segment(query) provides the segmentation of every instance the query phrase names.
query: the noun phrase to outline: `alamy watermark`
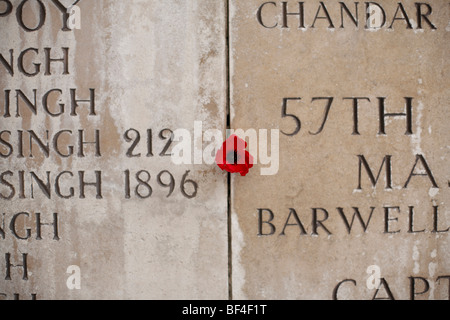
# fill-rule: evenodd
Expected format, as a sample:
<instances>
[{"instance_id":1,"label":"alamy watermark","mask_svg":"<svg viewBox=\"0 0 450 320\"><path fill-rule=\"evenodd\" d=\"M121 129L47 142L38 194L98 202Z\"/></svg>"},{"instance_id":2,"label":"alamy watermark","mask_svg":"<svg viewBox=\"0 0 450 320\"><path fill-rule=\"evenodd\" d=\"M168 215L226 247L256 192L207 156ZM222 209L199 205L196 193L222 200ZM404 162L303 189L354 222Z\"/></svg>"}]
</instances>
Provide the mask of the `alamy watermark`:
<instances>
[{"instance_id":1,"label":"alamy watermark","mask_svg":"<svg viewBox=\"0 0 450 320\"><path fill-rule=\"evenodd\" d=\"M367 17L368 15L367 24L367 28L372 29L380 29L386 22L386 15L382 8L378 5L374 3L372 3L367 6Z\"/></svg>"},{"instance_id":2,"label":"alamy watermark","mask_svg":"<svg viewBox=\"0 0 450 320\"><path fill-rule=\"evenodd\" d=\"M255 129L251 128L246 130L240 129L227 129L225 138L223 131L216 129L203 130L203 125L202 121L195 121L193 132L184 128L174 130L171 139L173 142L173 146L171 154L171 159L173 163L178 165L185 164L207 164L212 165L216 163L216 156L226 138L234 134L248 143L246 150L247 150L253 158L253 165L260 165L260 171L261 175L274 175L278 173L280 164L279 153L279 129ZM244 164L246 159L239 159L237 164Z\"/></svg>"},{"instance_id":3,"label":"alamy watermark","mask_svg":"<svg viewBox=\"0 0 450 320\"><path fill-rule=\"evenodd\" d=\"M70 274L66 282L66 285L69 290L81 290L81 270L79 266L75 265L72 265L67 268L66 274Z\"/></svg>"},{"instance_id":4,"label":"alamy watermark","mask_svg":"<svg viewBox=\"0 0 450 320\"><path fill-rule=\"evenodd\" d=\"M381 280L381 268L377 265L372 265L367 268L366 272L369 276L366 282L366 285L368 289L378 289L380 288Z\"/></svg>"},{"instance_id":5,"label":"alamy watermark","mask_svg":"<svg viewBox=\"0 0 450 320\"><path fill-rule=\"evenodd\" d=\"M81 11L80 7L75 4L80 1L76 1L74 4L67 8L67 14L69 15L67 19L67 27L72 30L79 29L77 30L81 29Z\"/></svg>"}]
</instances>

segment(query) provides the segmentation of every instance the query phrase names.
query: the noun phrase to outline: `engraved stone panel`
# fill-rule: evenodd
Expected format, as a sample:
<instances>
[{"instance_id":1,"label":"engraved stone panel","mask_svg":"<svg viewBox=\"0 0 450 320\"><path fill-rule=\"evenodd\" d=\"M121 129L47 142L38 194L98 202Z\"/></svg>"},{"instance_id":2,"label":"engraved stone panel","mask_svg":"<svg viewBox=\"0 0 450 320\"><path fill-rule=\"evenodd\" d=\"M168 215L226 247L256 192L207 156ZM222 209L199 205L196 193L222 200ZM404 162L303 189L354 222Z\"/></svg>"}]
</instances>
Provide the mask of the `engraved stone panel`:
<instances>
[{"instance_id":1,"label":"engraved stone panel","mask_svg":"<svg viewBox=\"0 0 450 320\"><path fill-rule=\"evenodd\" d=\"M209 165L175 165L169 156L174 145L170 132L182 128L193 132L195 121L204 121L203 130L213 128L224 131L226 120L226 28L225 1L156 1L78 1L71 7L74 1L0 0L0 204L0 299L226 299L228 295L227 200L226 178L217 167Z\"/></svg>"},{"instance_id":2,"label":"engraved stone panel","mask_svg":"<svg viewBox=\"0 0 450 320\"><path fill-rule=\"evenodd\" d=\"M232 269L233 299L448 299L450 274L449 235L450 230L449 109L449 34L450 8L447 1L380 1L371 2L230 0L231 127L237 129L258 134L257 156L261 157L261 147L267 145L274 164L279 153L279 170L270 176L261 172L270 165L257 160L247 177L232 176ZM259 129L279 133L279 150Z\"/></svg>"}]
</instances>

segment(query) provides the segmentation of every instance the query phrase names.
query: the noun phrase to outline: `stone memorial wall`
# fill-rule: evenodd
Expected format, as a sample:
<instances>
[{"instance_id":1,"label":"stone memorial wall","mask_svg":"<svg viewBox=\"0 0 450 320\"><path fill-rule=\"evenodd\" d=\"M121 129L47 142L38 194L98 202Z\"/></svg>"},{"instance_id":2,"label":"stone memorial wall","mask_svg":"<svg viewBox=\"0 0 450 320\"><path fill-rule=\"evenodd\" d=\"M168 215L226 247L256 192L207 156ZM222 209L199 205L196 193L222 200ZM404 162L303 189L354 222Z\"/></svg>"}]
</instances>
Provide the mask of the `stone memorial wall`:
<instances>
[{"instance_id":1,"label":"stone memorial wall","mask_svg":"<svg viewBox=\"0 0 450 320\"><path fill-rule=\"evenodd\" d=\"M447 0L357 2L353 1L177 0L79 1L67 0L0 0L0 300L93 299L209 299L213 300L344 299L446 300L450 298L450 176L449 81L450 5ZM233 134L247 142L246 149L225 149L226 166L219 162L223 141Z\"/></svg>"},{"instance_id":2,"label":"stone memorial wall","mask_svg":"<svg viewBox=\"0 0 450 320\"><path fill-rule=\"evenodd\" d=\"M2 297L26 299L156 299L161 298L226 299L228 295L227 194L226 178L217 167L209 165L175 165L169 156L173 147L173 131L180 128L193 131L195 121L203 121L204 126L224 130L226 123L226 73L225 6L223 1L79 1L72 9L70 1L0 1L1 131L0 135L1 169L0 261Z\"/></svg>"},{"instance_id":3,"label":"stone memorial wall","mask_svg":"<svg viewBox=\"0 0 450 320\"><path fill-rule=\"evenodd\" d=\"M233 298L241 299L447 299L449 291L449 176L449 76L449 4L445 1L416 2L412 1L341 2L333 1L236 1L231 1L230 19L231 31L231 77L232 127L279 130L279 146L273 144L272 155L279 151L279 170L272 175L254 174L249 177L233 179L232 213L233 241ZM260 162L261 172L267 166Z\"/></svg>"}]
</instances>

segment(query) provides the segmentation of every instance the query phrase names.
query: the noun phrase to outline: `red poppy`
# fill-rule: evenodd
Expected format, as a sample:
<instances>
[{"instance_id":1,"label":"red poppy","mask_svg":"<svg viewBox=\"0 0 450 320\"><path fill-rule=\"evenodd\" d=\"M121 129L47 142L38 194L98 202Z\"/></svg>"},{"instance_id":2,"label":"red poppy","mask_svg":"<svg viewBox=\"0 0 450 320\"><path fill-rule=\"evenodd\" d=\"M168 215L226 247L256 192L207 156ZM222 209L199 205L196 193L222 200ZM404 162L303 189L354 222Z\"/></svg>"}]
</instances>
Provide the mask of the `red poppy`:
<instances>
[{"instance_id":1,"label":"red poppy","mask_svg":"<svg viewBox=\"0 0 450 320\"><path fill-rule=\"evenodd\" d=\"M247 150L245 150L247 146L247 142L241 139L235 135L231 135L223 144L219 150L216 155L216 163L221 169L231 173L239 173L244 177L249 171L249 169L253 167L253 158Z\"/></svg>"}]
</instances>

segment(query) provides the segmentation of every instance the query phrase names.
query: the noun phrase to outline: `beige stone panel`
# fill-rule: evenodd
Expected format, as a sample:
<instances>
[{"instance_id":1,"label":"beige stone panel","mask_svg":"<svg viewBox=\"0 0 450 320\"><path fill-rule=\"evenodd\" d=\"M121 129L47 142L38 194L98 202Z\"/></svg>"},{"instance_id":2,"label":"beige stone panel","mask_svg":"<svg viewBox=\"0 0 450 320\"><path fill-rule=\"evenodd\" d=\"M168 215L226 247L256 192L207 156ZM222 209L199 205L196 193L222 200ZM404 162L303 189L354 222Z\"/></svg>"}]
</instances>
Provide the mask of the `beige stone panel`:
<instances>
[{"instance_id":1,"label":"beige stone panel","mask_svg":"<svg viewBox=\"0 0 450 320\"><path fill-rule=\"evenodd\" d=\"M233 299L331 299L335 288L341 281L346 280L338 290L338 298L365 299L389 297L388 288L395 299L410 299L413 280L416 292L427 291L416 299L448 299L448 278L437 278L450 275L449 232L443 232L450 226L449 209L449 101L449 7L446 1L429 1L433 11L429 18L435 30L422 18L422 29L418 28L417 8L413 1L401 1L413 29L408 28L396 1L376 1L386 12L386 25L378 30L365 30L365 3L359 2L357 27L344 10L344 27L341 29L341 6L337 1L323 1L334 27L332 28L319 1L304 1L304 28L297 28L300 22L298 16L288 15L288 28L283 28L283 2L277 1L264 5L261 16L266 28L258 23L258 8L267 1L232 1L230 8L231 54L230 63L232 128L278 129L286 133L294 133L297 123L293 116L282 117L283 98L302 98L287 101L286 114L295 115L301 122L300 132L292 136L280 134L280 171L274 176L262 176L259 170L267 165L257 164L246 177L234 176L232 182ZM406 97L412 97L411 134L406 135L407 125L406 117L385 117L385 135L380 133L379 101L385 101L385 113L406 113ZM391 162L391 188L387 188L386 164L380 172L378 183L373 187L366 169L361 165L361 185L359 189L359 164L361 159L363 155L375 178L386 155ZM383 280L378 290L366 286L370 276L366 270L372 265L379 266ZM356 216L349 233L341 213L345 214L350 225L354 212L358 209L367 227L366 232ZM344 98L366 97L358 102L358 134L355 134L353 101ZM321 126L328 101L333 98L326 123L321 133L315 135ZM299 1L286 1L289 14L299 12ZM351 13L355 16L355 2L344 1ZM292 208L305 229L303 234ZM424 161L432 173L426 173ZM422 14L429 12L422 6Z\"/></svg>"},{"instance_id":2,"label":"beige stone panel","mask_svg":"<svg viewBox=\"0 0 450 320\"><path fill-rule=\"evenodd\" d=\"M159 156L169 141L159 138L162 130L184 128L192 132L196 121L204 121L203 128L224 130L226 112L225 1L82 1L77 4L81 14L81 28L63 32L62 12L50 1L45 1L45 24L36 32L26 32L19 26L16 14L20 1L12 1L13 13L0 18L0 52L9 64L9 50L14 50L14 76L10 75L4 65L0 63L1 105L1 130L11 131L2 135L14 150L10 156L0 159L1 173L10 171L11 175L2 175L0 225L6 236L0 235L0 298L13 299L16 292L23 299L31 299L34 293L37 299L226 299L228 295L227 219L226 177L217 167L204 164L192 165L175 165L168 156ZM77 99L89 99L89 88L95 88L95 115L90 115L88 103L81 102L76 116L71 116L70 88L76 88ZM23 19L28 28L35 28L39 22L39 1L28 1L23 8ZM62 62L51 62L52 75L45 75L45 48L51 48L51 58L63 57L63 48L68 48L68 75L64 75ZM33 114L24 102L20 102L20 117L16 117L16 89L21 89L33 103L33 90L37 91L37 115ZM33 130L46 143L46 130L49 134L50 153L47 158L37 143L33 141L33 157L30 157L28 130ZM95 145L84 145L85 157L78 157L78 130L83 130L85 141L94 142L96 129L100 132L100 156L96 156ZM101 171L101 200L95 186L86 185L85 199L80 199L79 171L85 171L85 182L96 182L95 171ZM183 195L180 188L183 176L188 172L186 179L193 179L198 185L197 196L191 200ZM67 268L74 265L81 269L81 289L69 290ZM11 267L11 280L5 280L6 253L10 253L10 264L22 265L23 253L27 254L28 281L23 280L23 267ZM42 240L37 240L36 213L41 213L41 223L51 223L54 212L58 213L58 240L54 240L53 225L41 225ZM175 181L174 193L168 197L170 189L158 184L158 173L169 170ZM17 65L20 53L28 48L35 48L40 52L30 51L24 55L24 68L29 74L35 70L33 63L41 64L39 73L35 76L25 76ZM54 88L62 91L49 94L49 111L56 115L60 103L65 104L65 113L54 117L44 110L41 102L45 93ZM31 180L31 171L46 183L46 171L50 174L50 200L36 180ZM64 158L54 151L53 136L62 130L67 130L58 141L60 153L68 154L73 144L75 154ZM137 192L146 199L136 197L136 174L141 170L149 171L152 194L148 199L147 173L140 173L141 182ZM11 117L5 117L5 90L10 90ZM19 130L24 134L24 157L20 157L18 142ZM148 129L152 130L152 156L147 157ZM70 172L62 175L58 191L69 199L58 197L55 179L64 171ZM20 172L24 172L24 200L21 196ZM0 149L3 155L10 152L8 145L2 142ZM129 150L136 138L136 132L140 133L140 141L133 150ZM165 172L161 177L162 184L169 184L170 176ZM11 219L20 212L14 223L15 236L10 228ZM192 194L193 186L188 182L185 193ZM129 193L126 186L127 169L130 173ZM1 2L0 11L5 12L8 8ZM134 157L125 156L128 150Z\"/></svg>"}]
</instances>

